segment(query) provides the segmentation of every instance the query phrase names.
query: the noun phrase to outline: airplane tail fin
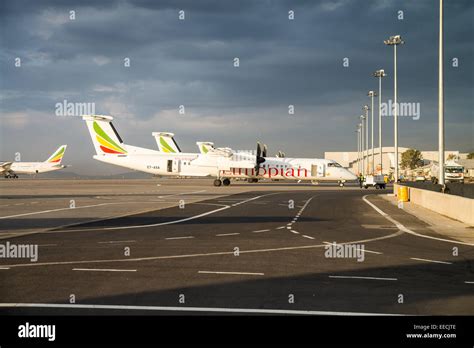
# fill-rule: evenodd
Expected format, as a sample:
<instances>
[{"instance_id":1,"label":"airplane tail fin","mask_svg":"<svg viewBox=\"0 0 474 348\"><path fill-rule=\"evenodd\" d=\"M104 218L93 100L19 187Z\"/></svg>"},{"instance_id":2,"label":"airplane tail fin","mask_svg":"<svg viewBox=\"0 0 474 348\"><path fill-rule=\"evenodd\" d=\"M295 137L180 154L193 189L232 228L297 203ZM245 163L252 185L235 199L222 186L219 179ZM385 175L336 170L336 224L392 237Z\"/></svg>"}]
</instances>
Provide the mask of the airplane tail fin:
<instances>
[{"instance_id":1,"label":"airplane tail fin","mask_svg":"<svg viewBox=\"0 0 474 348\"><path fill-rule=\"evenodd\" d=\"M128 151L126 146L119 135L112 123L113 117L102 115L83 115L83 119L86 123L96 151L98 155L126 155Z\"/></svg>"},{"instance_id":2,"label":"airplane tail fin","mask_svg":"<svg viewBox=\"0 0 474 348\"><path fill-rule=\"evenodd\" d=\"M44 162L60 164L65 153L67 146L68 145L62 145Z\"/></svg>"},{"instance_id":3,"label":"airplane tail fin","mask_svg":"<svg viewBox=\"0 0 474 348\"><path fill-rule=\"evenodd\" d=\"M174 134L173 133L165 132L153 132L152 135L154 136L158 146L159 151L163 153L180 153L181 151L174 138Z\"/></svg>"},{"instance_id":4,"label":"airplane tail fin","mask_svg":"<svg viewBox=\"0 0 474 348\"><path fill-rule=\"evenodd\" d=\"M201 154L205 154L209 152L209 150L214 149L214 143L210 142L196 142L197 145L199 149Z\"/></svg>"}]
</instances>

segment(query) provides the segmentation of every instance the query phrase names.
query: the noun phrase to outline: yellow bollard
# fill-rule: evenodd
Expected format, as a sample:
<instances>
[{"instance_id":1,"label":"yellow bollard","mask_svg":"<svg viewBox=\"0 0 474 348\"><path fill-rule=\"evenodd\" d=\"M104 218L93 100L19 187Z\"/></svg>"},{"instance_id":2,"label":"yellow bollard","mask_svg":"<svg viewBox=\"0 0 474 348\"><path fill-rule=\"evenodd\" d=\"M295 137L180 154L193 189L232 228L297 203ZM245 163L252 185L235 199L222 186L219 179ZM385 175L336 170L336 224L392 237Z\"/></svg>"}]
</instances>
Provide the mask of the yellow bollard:
<instances>
[{"instance_id":1,"label":"yellow bollard","mask_svg":"<svg viewBox=\"0 0 474 348\"><path fill-rule=\"evenodd\" d=\"M401 186L398 186L398 201L401 202L408 202L409 200L409 192L408 187L399 185Z\"/></svg>"}]
</instances>

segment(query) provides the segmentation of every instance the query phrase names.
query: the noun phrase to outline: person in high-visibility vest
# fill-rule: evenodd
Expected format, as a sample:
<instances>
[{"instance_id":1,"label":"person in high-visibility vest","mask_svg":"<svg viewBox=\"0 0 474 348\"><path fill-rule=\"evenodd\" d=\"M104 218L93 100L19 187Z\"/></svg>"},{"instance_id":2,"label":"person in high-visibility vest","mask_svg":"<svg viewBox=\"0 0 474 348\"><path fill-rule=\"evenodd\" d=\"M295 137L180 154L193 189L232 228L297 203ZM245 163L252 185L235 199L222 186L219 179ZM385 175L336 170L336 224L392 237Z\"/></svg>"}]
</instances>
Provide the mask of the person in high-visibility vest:
<instances>
[{"instance_id":1,"label":"person in high-visibility vest","mask_svg":"<svg viewBox=\"0 0 474 348\"><path fill-rule=\"evenodd\" d=\"M359 173L359 178L358 176L359 181L359 185L361 189L362 187L362 183L363 185L364 178L362 174L363 173Z\"/></svg>"}]
</instances>

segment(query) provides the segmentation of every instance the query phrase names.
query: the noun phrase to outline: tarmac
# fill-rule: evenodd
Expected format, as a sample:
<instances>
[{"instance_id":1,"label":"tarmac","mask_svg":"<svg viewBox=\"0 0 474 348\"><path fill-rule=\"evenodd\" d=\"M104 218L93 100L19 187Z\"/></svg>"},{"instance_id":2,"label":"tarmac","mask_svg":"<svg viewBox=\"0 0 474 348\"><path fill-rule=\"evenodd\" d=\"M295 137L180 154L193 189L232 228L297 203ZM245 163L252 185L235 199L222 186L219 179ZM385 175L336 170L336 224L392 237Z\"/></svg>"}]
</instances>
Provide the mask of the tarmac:
<instances>
[{"instance_id":1,"label":"tarmac","mask_svg":"<svg viewBox=\"0 0 474 348\"><path fill-rule=\"evenodd\" d=\"M390 191L360 189L356 186L318 185L290 183L256 183L234 182L228 187L213 187L212 180L178 179L120 180L0 180L0 239L0 244L38 245L38 261L27 258L0 258L0 311L5 314L152 314L250 313L361 315L373 314L388 315L472 315L474 311L474 243L449 227L440 232L413 214L412 208L401 209L382 197Z\"/></svg>"}]
</instances>

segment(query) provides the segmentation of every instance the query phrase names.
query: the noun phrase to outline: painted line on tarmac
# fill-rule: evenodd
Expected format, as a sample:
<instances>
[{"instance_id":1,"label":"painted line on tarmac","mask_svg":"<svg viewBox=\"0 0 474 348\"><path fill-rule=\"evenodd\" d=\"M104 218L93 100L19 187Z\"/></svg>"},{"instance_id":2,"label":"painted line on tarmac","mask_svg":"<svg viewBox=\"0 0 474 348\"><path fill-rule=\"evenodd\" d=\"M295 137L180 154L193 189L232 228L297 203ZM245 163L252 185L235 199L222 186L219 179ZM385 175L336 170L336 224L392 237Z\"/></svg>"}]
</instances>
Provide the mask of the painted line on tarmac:
<instances>
[{"instance_id":1,"label":"painted line on tarmac","mask_svg":"<svg viewBox=\"0 0 474 348\"><path fill-rule=\"evenodd\" d=\"M314 240L316 238L306 235L302 235L302 237Z\"/></svg>"},{"instance_id":2,"label":"painted line on tarmac","mask_svg":"<svg viewBox=\"0 0 474 348\"><path fill-rule=\"evenodd\" d=\"M263 309L241 308L226 308L204 307L184 307L162 306L143 306L121 305L78 304L60 304L38 303L0 303L0 308L40 308L77 309L92 309L115 310L134 310L157 311L169 311L192 312L207 312L230 313L270 314L303 315L322 315L345 316L405 316L405 314L379 313L357 312L331 311L294 310L278 309Z\"/></svg>"},{"instance_id":3,"label":"painted line on tarmac","mask_svg":"<svg viewBox=\"0 0 474 348\"><path fill-rule=\"evenodd\" d=\"M116 241L110 241L96 242L99 244L109 244L126 243L133 243L137 241L135 240L118 240Z\"/></svg>"},{"instance_id":4,"label":"painted line on tarmac","mask_svg":"<svg viewBox=\"0 0 474 348\"><path fill-rule=\"evenodd\" d=\"M466 281L463 283L470 284L474 284L474 281Z\"/></svg>"},{"instance_id":5,"label":"painted line on tarmac","mask_svg":"<svg viewBox=\"0 0 474 348\"><path fill-rule=\"evenodd\" d=\"M252 231L252 233L258 233L267 232L271 230L269 229L262 229L264 230L260 230Z\"/></svg>"},{"instance_id":6,"label":"painted line on tarmac","mask_svg":"<svg viewBox=\"0 0 474 348\"><path fill-rule=\"evenodd\" d=\"M164 198L176 196L183 195L194 194L204 192L206 192L206 190L198 190L200 191L186 192L181 193L166 195L158 196L157 198L161 199Z\"/></svg>"},{"instance_id":7,"label":"painted line on tarmac","mask_svg":"<svg viewBox=\"0 0 474 348\"><path fill-rule=\"evenodd\" d=\"M239 235L241 233L228 233L226 234L217 234L216 236L220 237L227 236Z\"/></svg>"},{"instance_id":8,"label":"painted line on tarmac","mask_svg":"<svg viewBox=\"0 0 474 348\"><path fill-rule=\"evenodd\" d=\"M224 251L222 252L201 253L195 254L188 254L157 256L153 256L137 258L108 259L90 260L62 261L37 263L27 263L4 265L3 267L15 268L20 267L54 266L77 264L107 263L122 262L134 262L149 261L188 258L213 256L228 255L234 255L234 251ZM274 248L262 249L240 250L239 253L244 254L271 252L285 251L309 249L318 248L322 248L326 246L326 244L311 244L313 245L295 246ZM352 243L364 243L393 238L404 233L398 230L397 232L388 235L367 239L349 242Z\"/></svg>"},{"instance_id":9,"label":"painted line on tarmac","mask_svg":"<svg viewBox=\"0 0 474 348\"><path fill-rule=\"evenodd\" d=\"M66 210L80 209L94 207L108 205L113 204L115 203L101 203L99 204L91 205L72 208L69 207L65 208L54 209L41 211L35 212L25 213L7 216L4 216L0 217L0 219L5 219L17 217L33 215L42 214Z\"/></svg>"},{"instance_id":10,"label":"painted line on tarmac","mask_svg":"<svg viewBox=\"0 0 474 348\"><path fill-rule=\"evenodd\" d=\"M359 276L331 276L330 274L329 278L346 279L352 279L371 280L381 280L396 281L399 279L395 278L387 278L377 277Z\"/></svg>"},{"instance_id":11,"label":"painted line on tarmac","mask_svg":"<svg viewBox=\"0 0 474 348\"><path fill-rule=\"evenodd\" d=\"M242 272L234 272L216 271L198 271L198 273L203 274L210 274L229 275L255 275L262 276L265 274L263 273Z\"/></svg>"},{"instance_id":12,"label":"painted line on tarmac","mask_svg":"<svg viewBox=\"0 0 474 348\"><path fill-rule=\"evenodd\" d=\"M76 271L89 271L108 272L135 272L138 270L134 269L99 269L81 268L74 268L71 270Z\"/></svg>"},{"instance_id":13,"label":"painted line on tarmac","mask_svg":"<svg viewBox=\"0 0 474 348\"><path fill-rule=\"evenodd\" d=\"M78 232L99 231L118 230L133 229L154 227L175 224L192 220L228 209L236 205L226 205L196 202L191 204L203 204L208 205L223 206L220 208L203 213L193 216L176 220L159 223L142 225L126 226L111 227L93 228L87 229L87 228L72 230L55 230L37 233L65 233ZM258 196L239 202L237 205L245 203L267 196L276 194L280 194L282 192L277 192ZM131 215L136 215L135 213Z\"/></svg>"},{"instance_id":14,"label":"painted line on tarmac","mask_svg":"<svg viewBox=\"0 0 474 348\"><path fill-rule=\"evenodd\" d=\"M433 260L418 258L409 258L412 260L427 262L433 263L446 264L452 264L452 262L441 261Z\"/></svg>"},{"instance_id":15,"label":"painted line on tarmac","mask_svg":"<svg viewBox=\"0 0 474 348\"><path fill-rule=\"evenodd\" d=\"M402 231L409 234L416 236L450 243L474 246L474 244L447 239L430 236L417 233L409 229L399 222L391 217L390 215L384 212L374 204L367 199L368 195L364 195L362 198L364 202L365 202L369 205L381 215L394 224Z\"/></svg>"},{"instance_id":16,"label":"painted line on tarmac","mask_svg":"<svg viewBox=\"0 0 474 348\"><path fill-rule=\"evenodd\" d=\"M191 239L195 237L193 236L183 236L181 237L173 237L165 238L165 240L174 240L187 239Z\"/></svg>"}]
</instances>

